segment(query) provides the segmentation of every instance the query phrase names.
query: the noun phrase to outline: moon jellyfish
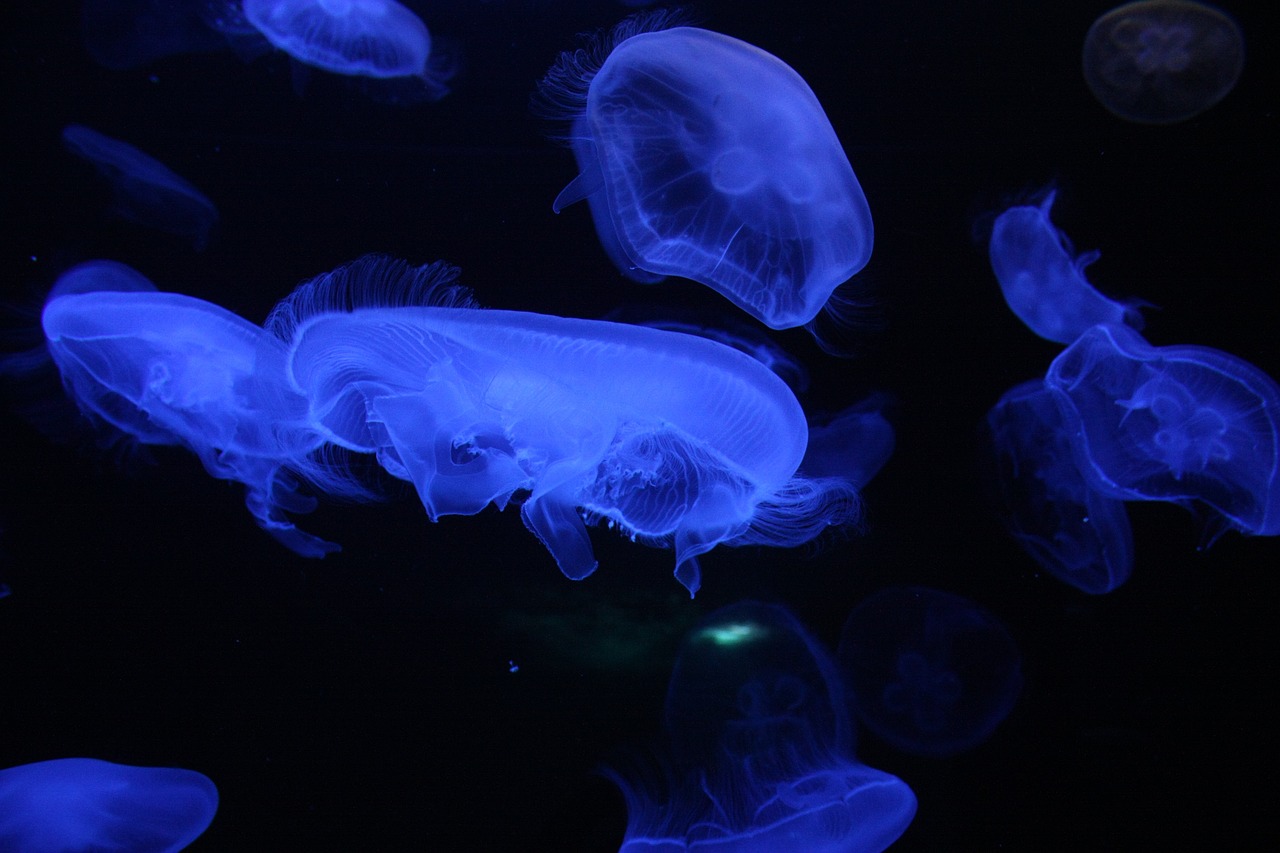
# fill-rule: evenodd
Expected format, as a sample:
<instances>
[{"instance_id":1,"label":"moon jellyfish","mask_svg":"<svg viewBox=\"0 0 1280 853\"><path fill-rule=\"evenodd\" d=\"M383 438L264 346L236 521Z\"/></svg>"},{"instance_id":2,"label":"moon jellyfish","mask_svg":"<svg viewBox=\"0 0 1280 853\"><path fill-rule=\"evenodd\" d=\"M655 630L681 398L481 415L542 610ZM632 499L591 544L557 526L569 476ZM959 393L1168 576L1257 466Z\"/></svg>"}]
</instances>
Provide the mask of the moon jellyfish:
<instances>
[{"instance_id":1,"label":"moon jellyfish","mask_svg":"<svg viewBox=\"0 0 1280 853\"><path fill-rule=\"evenodd\" d=\"M274 46L302 62L337 74L389 78L426 74L432 39L425 25L411 10L391 0L243 0L243 14Z\"/></svg>"},{"instance_id":2,"label":"moon jellyfish","mask_svg":"<svg viewBox=\"0 0 1280 853\"><path fill-rule=\"evenodd\" d=\"M839 647L840 662L850 679L858 719L885 742L907 753L940 757L967 751L987 739L1012 708L1022 687L1021 655L1003 624L977 604L962 597L927 588L901 587L882 590L859 604L846 619Z\"/></svg>"},{"instance_id":3,"label":"moon jellyfish","mask_svg":"<svg viewBox=\"0 0 1280 853\"><path fill-rule=\"evenodd\" d=\"M1075 442L1079 467L1097 489L1124 500L1200 501L1218 512L1228 525L1248 534L1280 535L1280 388L1273 379L1254 366L1223 351L1195 346L1154 347L1126 326L1099 325L1084 334L1053 361L1045 377L1069 430L1079 435Z\"/></svg>"},{"instance_id":4,"label":"moon jellyfish","mask_svg":"<svg viewBox=\"0 0 1280 853\"><path fill-rule=\"evenodd\" d=\"M605 772L625 794L629 819L621 852L702 850L749 851L882 851L894 842L912 821L917 805L912 790L898 778L860 763L853 754L853 734L842 680L832 657L787 610L779 606L746 602L719 609L686 636L672 673L665 705L664 728L670 750L664 787L642 773L633 780L612 769Z\"/></svg>"},{"instance_id":5,"label":"moon jellyfish","mask_svg":"<svg viewBox=\"0 0 1280 853\"><path fill-rule=\"evenodd\" d=\"M1149 124L1171 124L1189 119L1217 104L1235 87L1244 63L1243 36L1237 24L1224 12L1210 5L1184 0L1143 0L1118 7L1096 19L1086 35L1083 53L1084 78L1091 92L1105 108L1122 119Z\"/></svg>"},{"instance_id":6,"label":"moon jellyfish","mask_svg":"<svg viewBox=\"0 0 1280 853\"><path fill-rule=\"evenodd\" d=\"M539 86L539 110L564 122L581 173L555 199L555 211L586 198L602 243L617 267L638 282L653 282L668 274L686 277L710 286L772 329L790 328L811 322L838 287L868 263L874 237L867 201L832 126L812 90L796 72L776 57L732 37L691 27L671 27L669 14L657 13L628 18L589 49L563 53Z\"/></svg>"},{"instance_id":7,"label":"moon jellyfish","mask_svg":"<svg viewBox=\"0 0 1280 853\"><path fill-rule=\"evenodd\" d=\"M213 304L178 294L160 292L137 272L114 262L94 261L75 267L58 280L43 308L42 323L48 349L70 397L88 418L110 425L143 444L184 446L197 455L210 475L243 483L247 488L246 503L258 524L290 549L305 556L322 556L338 547L298 530L283 514L309 512L315 500L302 496L289 464L320 470L304 458L323 443L305 421L306 402L290 392L284 382L284 345L255 325ZM337 482L330 482L330 491L342 491Z\"/></svg>"},{"instance_id":8,"label":"moon jellyfish","mask_svg":"<svg viewBox=\"0 0 1280 853\"><path fill-rule=\"evenodd\" d=\"M1032 380L1007 391L986 417L992 440L1003 520L1014 538L1044 569L1063 581L1089 594L1105 594L1126 582L1133 568L1132 529L1123 503L1092 488L1077 467L1072 445L1073 435L1064 425L1053 396L1041 380Z\"/></svg>"},{"instance_id":9,"label":"moon jellyfish","mask_svg":"<svg viewBox=\"0 0 1280 853\"><path fill-rule=\"evenodd\" d=\"M597 567L585 524L601 521L646 544L675 547L678 580L694 593L701 582L696 557L721 543L792 546L812 539L829 525L847 523L857 512L857 494L845 481L796 476L808 437L803 412L785 383L749 355L699 337L622 324L475 308L458 298L455 268L442 264L417 268L371 256L304 284L274 311L267 325L289 344L288 375L295 391L309 401L309 420L335 445L376 456L388 473L414 484L429 517L476 513L491 503L500 509L522 496L521 517L569 578L583 579Z\"/></svg>"},{"instance_id":10,"label":"moon jellyfish","mask_svg":"<svg viewBox=\"0 0 1280 853\"><path fill-rule=\"evenodd\" d=\"M210 825L218 806L218 792L213 782L201 773L185 769L128 766L87 758L66 758L0 769L0 849L28 853L64 853L68 851L93 851L97 853L164 853L185 849Z\"/></svg>"},{"instance_id":11,"label":"moon jellyfish","mask_svg":"<svg viewBox=\"0 0 1280 853\"><path fill-rule=\"evenodd\" d=\"M884 395L876 394L832 416L811 418L808 448L799 470L805 475L815 477L840 477L846 479L857 489L862 489L879 471L892 455L896 443L893 428L883 414L888 398Z\"/></svg>"},{"instance_id":12,"label":"moon jellyfish","mask_svg":"<svg viewBox=\"0 0 1280 853\"><path fill-rule=\"evenodd\" d=\"M1008 305L1017 317L1041 338L1068 345L1090 327L1099 323L1125 323L1142 329L1142 318L1134 308L1106 298L1090 285L1083 270L1100 256L1095 250L1073 257L1070 240L1050 222L1050 212L1057 192L1050 192L1039 206L1018 206L1008 209L996 219L989 243L990 262Z\"/></svg>"},{"instance_id":13,"label":"moon jellyfish","mask_svg":"<svg viewBox=\"0 0 1280 853\"><path fill-rule=\"evenodd\" d=\"M190 239L196 251L203 251L218 217L216 207L204 194L158 161L125 142L111 138L83 125L71 124L63 129L62 138L67 149L76 156L89 162L108 182L113 194L115 212L124 218L142 225Z\"/></svg>"}]
</instances>

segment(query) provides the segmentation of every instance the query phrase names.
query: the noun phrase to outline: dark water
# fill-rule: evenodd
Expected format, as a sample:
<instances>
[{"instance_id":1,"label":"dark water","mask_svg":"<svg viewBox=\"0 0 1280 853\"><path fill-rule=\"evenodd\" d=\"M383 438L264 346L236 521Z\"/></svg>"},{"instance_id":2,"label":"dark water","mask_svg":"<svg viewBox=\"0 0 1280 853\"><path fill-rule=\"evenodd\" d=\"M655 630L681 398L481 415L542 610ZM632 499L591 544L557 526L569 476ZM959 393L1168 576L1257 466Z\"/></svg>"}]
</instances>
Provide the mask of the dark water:
<instances>
[{"instance_id":1,"label":"dark water","mask_svg":"<svg viewBox=\"0 0 1280 853\"><path fill-rule=\"evenodd\" d=\"M866 490L867 531L819 550L720 549L704 560L704 589L691 601L671 576L671 554L595 535L601 569L584 583L566 581L512 512L428 523L412 494L375 506L325 505L303 524L345 548L322 562L295 558L252 525L238 487L210 479L187 453L159 450L152 465L53 443L11 413L0 422L8 453L0 496L0 652L0 768L67 755L201 770L220 787L220 812L193 850L611 850L623 837L623 801L594 771L601 761L656 733L667 676L682 632L702 615L746 596L785 603L829 644L854 603L887 584L926 584L975 599L1007 623L1023 654L1026 685L1014 712L985 745L952 759L909 758L863 734L858 757L905 779L919 796L919 815L894 850L1271 849L1277 743L1271 685L1277 664L1278 543L1229 534L1204 551L1201 521L1167 504L1132 505L1136 564L1131 582L1105 597L1087 597L1043 574L1006 534L984 499L979 423L1006 388L1042 373L1059 348L1032 336L1004 306L977 234L985 216L1052 182L1060 189L1053 217L1080 248L1103 250L1090 276L1104 292L1148 300L1148 340L1220 347L1279 377L1276 30L1262 25L1262 4L1227 4L1247 37L1246 68L1235 91L1206 114L1167 128L1123 123L1096 104L1079 71L1082 37L1108 3L924 2L743 3L704 4L703 25L755 43L791 64L813 87L845 146L875 214L876 248L864 279L885 322L851 362L828 358L801 331L776 335L814 374L808 405L836 409L878 389L898 398L896 455ZM229 52L168 57L133 70L104 70L84 52L76 4L51 2L11 17L3 43L6 124L4 301L30 306L69 263L102 256L134 265L161 287L216 302L256 322L299 281L375 250L419 263L448 259L487 306L596 318L625 301L653 298L612 269L581 206L553 215L550 202L574 173L571 154L545 141L526 107L535 82L576 33L614 24L627 10L610 2L451 2L410 4L464 59L453 93L439 103L403 108L377 103L347 81L317 73L301 78L278 53L246 63ZM215 200L222 223L208 250L104 216L105 190L58 142L65 124L81 122L156 155ZM672 283L664 293L687 304L730 309L709 290Z\"/></svg>"}]
</instances>

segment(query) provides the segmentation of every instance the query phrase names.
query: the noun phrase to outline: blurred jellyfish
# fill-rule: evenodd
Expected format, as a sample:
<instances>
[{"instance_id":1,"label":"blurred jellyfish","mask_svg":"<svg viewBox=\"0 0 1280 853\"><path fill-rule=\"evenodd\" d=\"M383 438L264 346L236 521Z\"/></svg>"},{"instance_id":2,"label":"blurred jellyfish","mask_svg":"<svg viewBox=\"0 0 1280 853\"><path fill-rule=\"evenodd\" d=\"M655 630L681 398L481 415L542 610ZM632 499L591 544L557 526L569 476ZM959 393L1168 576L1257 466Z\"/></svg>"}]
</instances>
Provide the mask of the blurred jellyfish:
<instances>
[{"instance_id":1,"label":"blurred jellyfish","mask_svg":"<svg viewBox=\"0 0 1280 853\"><path fill-rule=\"evenodd\" d=\"M162 164L129 144L106 136L83 125L70 124L62 132L63 143L71 153L87 161L109 182L114 198L115 212L133 222L192 240L195 251L203 251L219 216L212 202L195 187Z\"/></svg>"},{"instance_id":2,"label":"blurred jellyfish","mask_svg":"<svg viewBox=\"0 0 1280 853\"><path fill-rule=\"evenodd\" d=\"M994 224L989 246L990 261L1008 306L1031 330L1044 339L1068 345L1090 327L1099 323L1126 323L1139 329L1144 325L1135 308L1106 298L1090 285L1084 274L1084 268L1100 257L1096 250L1073 257L1069 239L1050 222L1049 214L1057 192L1049 192L1040 206L1014 206L999 216Z\"/></svg>"},{"instance_id":3,"label":"blurred jellyfish","mask_svg":"<svg viewBox=\"0 0 1280 853\"><path fill-rule=\"evenodd\" d=\"M625 853L658 850L807 851L883 851L903 833L917 810L915 795L899 778L859 763L853 753L853 735L841 677L831 656L788 611L780 606L746 602L719 609L687 635L673 669L663 716L669 749L664 786L639 773L634 780L613 769L604 771L625 794L629 822L621 849Z\"/></svg>"},{"instance_id":4,"label":"blurred jellyfish","mask_svg":"<svg viewBox=\"0 0 1280 853\"><path fill-rule=\"evenodd\" d=\"M69 851L93 851L97 853L167 853L188 847L210 825L218 806L218 792L213 782L201 773L186 769L126 766L95 759L66 758L0 769L0 849L24 853L65 853Z\"/></svg>"},{"instance_id":5,"label":"blurred jellyfish","mask_svg":"<svg viewBox=\"0 0 1280 853\"><path fill-rule=\"evenodd\" d=\"M1218 512L1228 526L1252 535L1280 535L1280 386L1255 366L1222 351L1198 346L1153 347L1131 328L1102 324L1089 330L1055 359L1045 376L1068 430L1078 436L1073 441L1079 467L1092 485L1110 496L1126 500L1157 500L1183 504L1199 500Z\"/></svg>"},{"instance_id":6,"label":"blurred jellyfish","mask_svg":"<svg viewBox=\"0 0 1280 853\"><path fill-rule=\"evenodd\" d=\"M1123 119L1148 124L1169 124L1186 120L1214 106L1234 88L1244 63L1243 35L1235 21L1216 7L1188 0L1143 0L1118 7L1096 19L1086 35L1083 53L1083 69L1086 83L1099 102L1108 110Z\"/></svg>"},{"instance_id":7,"label":"blurred jellyfish","mask_svg":"<svg viewBox=\"0 0 1280 853\"><path fill-rule=\"evenodd\" d=\"M832 416L811 418L808 447L800 466L800 473L812 477L838 477L846 479L859 491L875 476L892 455L895 444L894 430L882 412L888 405L887 395L875 394Z\"/></svg>"},{"instance_id":8,"label":"blurred jellyfish","mask_svg":"<svg viewBox=\"0 0 1280 853\"><path fill-rule=\"evenodd\" d=\"M189 53L212 52L227 49L228 43L223 34L208 25L203 13L212 0L84 0L82 7L82 30L86 48L95 61L106 68L118 70L142 66L166 56Z\"/></svg>"},{"instance_id":9,"label":"blurred jellyfish","mask_svg":"<svg viewBox=\"0 0 1280 853\"><path fill-rule=\"evenodd\" d=\"M921 586L884 589L859 604L850 614L843 629L839 649L840 662L850 677L858 718L878 737L902 751L925 756L949 756L972 748L987 739L1014 706L1022 685L1020 653L1003 624L971 600Z\"/></svg>"},{"instance_id":10,"label":"blurred jellyfish","mask_svg":"<svg viewBox=\"0 0 1280 853\"><path fill-rule=\"evenodd\" d=\"M1046 570L1063 581L1087 593L1102 594L1117 588L1129 578L1133 564L1132 530L1123 503L1094 490L1077 467L1070 433L1065 427L1052 394L1041 379L1022 383L1004 394L986 417L993 446L1002 517L1012 536Z\"/></svg>"},{"instance_id":11,"label":"blurred jellyfish","mask_svg":"<svg viewBox=\"0 0 1280 853\"><path fill-rule=\"evenodd\" d=\"M587 49L563 53L539 86L537 109L564 123L581 173L555 199L555 210L587 198L602 244L619 270L642 283L675 274L707 284L770 327L780 329L808 324L828 303L834 289L863 268L870 256L873 239L871 215L861 188L821 105L805 81L781 60L742 41L697 28L674 27L670 12L634 15Z\"/></svg>"},{"instance_id":12,"label":"blurred jellyfish","mask_svg":"<svg viewBox=\"0 0 1280 853\"><path fill-rule=\"evenodd\" d=\"M267 326L289 345L288 376L295 392L308 400L310 422L334 445L373 455L392 476L413 482L429 516L477 513L491 502L501 510L521 494L521 519L553 555L565 576L580 580L597 568L585 523L605 522L634 540L676 549L676 577L693 593L701 582L696 557L720 544L797 545L857 516L857 494L846 481L796 476L808 437L803 412L787 385L755 359L704 338L636 326L476 308L457 293L456 269L442 263L415 269L386 258L368 257L302 285L273 311Z\"/></svg>"}]
</instances>

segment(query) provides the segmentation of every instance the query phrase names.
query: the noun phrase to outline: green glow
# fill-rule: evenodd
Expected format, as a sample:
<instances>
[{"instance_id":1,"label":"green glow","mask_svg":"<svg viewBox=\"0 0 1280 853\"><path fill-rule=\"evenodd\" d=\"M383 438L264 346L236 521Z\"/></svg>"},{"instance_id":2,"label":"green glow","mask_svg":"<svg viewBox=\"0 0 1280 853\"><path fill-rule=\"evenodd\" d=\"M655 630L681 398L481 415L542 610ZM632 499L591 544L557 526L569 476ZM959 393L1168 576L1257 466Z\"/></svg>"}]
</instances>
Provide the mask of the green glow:
<instances>
[{"instance_id":1,"label":"green glow","mask_svg":"<svg viewBox=\"0 0 1280 853\"><path fill-rule=\"evenodd\" d=\"M723 625L713 626L703 629L699 634L700 638L708 639L717 645L726 646L736 645L757 639L763 632L760 626L753 623L729 623Z\"/></svg>"}]
</instances>

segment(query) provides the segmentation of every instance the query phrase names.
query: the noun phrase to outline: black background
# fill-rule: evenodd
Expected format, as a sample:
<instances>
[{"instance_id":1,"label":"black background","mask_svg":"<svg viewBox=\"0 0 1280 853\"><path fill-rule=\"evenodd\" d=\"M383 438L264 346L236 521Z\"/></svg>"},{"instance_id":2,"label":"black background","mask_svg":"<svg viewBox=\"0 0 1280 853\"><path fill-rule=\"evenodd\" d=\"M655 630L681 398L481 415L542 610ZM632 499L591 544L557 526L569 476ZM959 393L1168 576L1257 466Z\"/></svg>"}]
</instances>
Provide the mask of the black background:
<instances>
[{"instance_id":1,"label":"black background","mask_svg":"<svg viewBox=\"0 0 1280 853\"><path fill-rule=\"evenodd\" d=\"M1226 3L1246 34L1247 64L1235 92L1205 114L1169 128L1127 124L1101 109L1084 85L1079 66L1083 34L1109 3L999 0L826 3L738 1L697 6L703 24L779 55L811 84L844 144L875 215L876 251L861 276L885 330L867 333L857 360L830 359L801 331L774 335L813 371L808 407L837 409L876 389L895 396L896 454L866 490L867 531L817 550L719 549L704 560L704 589L691 601L671 576L672 554L593 533L601 568L586 582L568 582L511 511L429 523L411 492L374 506L326 505L299 525L345 547L322 562L296 558L253 526L238 486L209 478L189 453L160 449L153 464L52 441L10 411L0 421L7 454L0 494L0 646L0 768L70 755L200 770L220 787L220 811L193 850L616 850L626 821L622 798L593 770L619 748L656 734L667 675L681 634L704 613L746 597L783 602L831 645L852 605L887 584L923 583L973 598L1004 619L1024 653L1025 691L1008 720L978 750L947 760L907 758L863 734L858 757L909 782L920 812L894 850L1274 849L1278 543L1228 534L1206 551L1201 521L1168 504L1130 505L1137 561L1131 582L1107 596L1088 597L1043 574L1005 533L983 497L981 419L1006 388L1042 373L1059 348L1035 337L1005 308L979 235L987 216L1051 183L1060 188L1054 219L1081 249L1103 250L1089 276L1106 293L1148 300L1148 340L1220 347L1280 377L1277 325L1277 32L1262 25L1263 4ZM402 108L376 103L350 81L314 72L301 82L280 53L245 63L231 52L173 56L134 70L103 70L84 52L77 3L45 2L12 16L3 33L5 113L3 300L33 310L58 273L76 261L104 256L134 265L163 289L202 297L258 322L297 282L369 252L456 263L484 306L588 317L659 296L730 312L715 293L683 281L648 292L618 276L599 247L585 205L554 215L549 203L575 172L570 153L545 141L526 104L540 76L577 33L612 25L629 10L606 0L408 3L463 59L452 94L438 103ZM149 152L204 190L220 208L221 226L209 250L197 255L182 240L105 217L106 189L59 145L62 126L78 121ZM7 408L31 404L9 387Z\"/></svg>"}]
</instances>

